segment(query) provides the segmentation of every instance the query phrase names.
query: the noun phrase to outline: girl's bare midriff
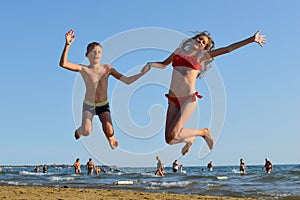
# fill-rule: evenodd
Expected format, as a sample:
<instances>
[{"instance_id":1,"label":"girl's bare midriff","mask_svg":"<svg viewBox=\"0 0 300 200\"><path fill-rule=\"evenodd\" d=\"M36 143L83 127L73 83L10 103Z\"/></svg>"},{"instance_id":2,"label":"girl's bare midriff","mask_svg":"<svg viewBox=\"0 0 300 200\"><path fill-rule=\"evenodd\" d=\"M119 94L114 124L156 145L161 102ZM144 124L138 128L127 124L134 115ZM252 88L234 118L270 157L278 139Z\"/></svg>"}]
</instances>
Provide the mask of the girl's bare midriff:
<instances>
[{"instance_id":1,"label":"girl's bare midriff","mask_svg":"<svg viewBox=\"0 0 300 200\"><path fill-rule=\"evenodd\" d=\"M194 93L195 91L196 78L198 74L198 70L191 69L183 66L184 67L178 67L178 66L173 69L171 83L170 87L169 94L171 97L181 97L190 95Z\"/></svg>"}]
</instances>

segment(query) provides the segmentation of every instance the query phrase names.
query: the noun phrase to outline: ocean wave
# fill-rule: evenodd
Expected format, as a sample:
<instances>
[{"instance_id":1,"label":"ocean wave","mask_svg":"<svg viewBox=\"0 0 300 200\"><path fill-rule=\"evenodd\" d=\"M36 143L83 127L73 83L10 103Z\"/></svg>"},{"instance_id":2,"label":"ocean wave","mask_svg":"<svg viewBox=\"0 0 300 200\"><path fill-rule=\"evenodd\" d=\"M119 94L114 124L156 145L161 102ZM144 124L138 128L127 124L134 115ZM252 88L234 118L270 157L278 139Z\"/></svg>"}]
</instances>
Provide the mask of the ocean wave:
<instances>
[{"instance_id":1,"label":"ocean wave","mask_svg":"<svg viewBox=\"0 0 300 200\"><path fill-rule=\"evenodd\" d=\"M267 197L280 198L284 198L282 197L289 199L291 199L288 197L293 197L291 196L297 197L293 195L295 194L293 194L277 193L273 192L257 191L259 192L256 192L257 196L260 197ZM299 196L297 196L298 198L299 200Z\"/></svg>"},{"instance_id":2,"label":"ocean wave","mask_svg":"<svg viewBox=\"0 0 300 200\"><path fill-rule=\"evenodd\" d=\"M5 183L9 185L21 186L25 186L29 184L27 184L22 182L14 181L3 181L3 183Z\"/></svg>"},{"instance_id":3,"label":"ocean wave","mask_svg":"<svg viewBox=\"0 0 300 200\"><path fill-rule=\"evenodd\" d=\"M148 186L149 187L145 187L145 189L150 190L160 190L161 188L162 187L158 187Z\"/></svg>"},{"instance_id":4,"label":"ocean wave","mask_svg":"<svg viewBox=\"0 0 300 200\"><path fill-rule=\"evenodd\" d=\"M231 172L235 174L240 174L240 171L237 169L232 169L232 171Z\"/></svg>"},{"instance_id":5,"label":"ocean wave","mask_svg":"<svg viewBox=\"0 0 300 200\"><path fill-rule=\"evenodd\" d=\"M141 173L142 176L155 177L159 177L153 173Z\"/></svg>"},{"instance_id":6,"label":"ocean wave","mask_svg":"<svg viewBox=\"0 0 300 200\"><path fill-rule=\"evenodd\" d=\"M19 174L22 175L29 175L38 176L47 175L44 173L30 172L27 171L20 171Z\"/></svg>"},{"instance_id":7,"label":"ocean wave","mask_svg":"<svg viewBox=\"0 0 300 200\"><path fill-rule=\"evenodd\" d=\"M50 176L55 174L56 173L49 172L45 173L37 172L23 171L19 171L20 176L21 175L25 175L40 176Z\"/></svg>"},{"instance_id":8,"label":"ocean wave","mask_svg":"<svg viewBox=\"0 0 300 200\"><path fill-rule=\"evenodd\" d=\"M75 180L75 178L73 177L63 177L53 176L48 178L50 179L48 180L53 181L68 181Z\"/></svg>"},{"instance_id":9,"label":"ocean wave","mask_svg":"<svg viewBox=\"0 0 300 200\"><path fill-rule=\"evenodd\" d=\"M35 185L57 187L61 187L67 185L71 187L89 188L96 189L130 189L139 191L148 190L160 192L166 192L185 193L224 196L261 198L280 199L300 199L299 185L300 183L300 168L297 166L284 165L286 166L276 166L269 175L262 171L262 166L249 166L247 169L247 175L243 176L239 175L239 166L229 166L215 167L213 172L207 171L203 172L199 170L199 166L186 168L188 174L172 173L171 168L167 168L165 177L155 176L153 168L125 168L121 172L103 173L96 175L88 176L84 169L82 174L75 174L72 168L63 168L61 171L51 167L47 173L35 173L32 166L26 167L13 167L3 168L4 170L0 175L0 185L30 186ZM113 185L112 183L121 180L132 180L135 184L127 185ZM217 180L216 176L226 176L229 180ZM8 171L12 168L13 172Z\"/></svg>"},{"instance_id":10,"label":"ocean wave","mask_svg":"<svg viewBox=\"0 0 300 200\"><path fill-rule=\"evenodd\" d=\"M269 175L265 174L261 176L260 176L255 179L251 180L254 182L269 182L284 181L289 181L289 178L287 177L277 175L273 174Z\"/></svg>"},{"instance_id":11,"label":"ocean wave","mask_svg":"<svg viewBox=\"0 0 300 200\"><path fill-rule=\"evenodd\" d=\"M106 174L111 175L115 175L120 176L124 174L125 173L119 172L109 172L111 171L107 172Z\"/></svg>"},{"instance_id":12,"label":"ocean wave","mask_svg":"<svg viewBox=\"0 0 300 200\"><path fill-rule=\"evenodd\" d=\"M194 184L194 182L192 181L183 181L179 182L150 182L151 187L159 186L162 187L186 187L186 186Z\"/></svg>"},{"instance_id":13,"label":"ocean wave","mask_svg":"<svg viewBox=\"0 0 300 200\"><path fill-rule=\"evenodd\" d=\"M300 171L290 171L289 174L293 176L299 176L300 176ZM298 177L298 178L299 178L300 177Z\"/></svg>"}]
</instances>

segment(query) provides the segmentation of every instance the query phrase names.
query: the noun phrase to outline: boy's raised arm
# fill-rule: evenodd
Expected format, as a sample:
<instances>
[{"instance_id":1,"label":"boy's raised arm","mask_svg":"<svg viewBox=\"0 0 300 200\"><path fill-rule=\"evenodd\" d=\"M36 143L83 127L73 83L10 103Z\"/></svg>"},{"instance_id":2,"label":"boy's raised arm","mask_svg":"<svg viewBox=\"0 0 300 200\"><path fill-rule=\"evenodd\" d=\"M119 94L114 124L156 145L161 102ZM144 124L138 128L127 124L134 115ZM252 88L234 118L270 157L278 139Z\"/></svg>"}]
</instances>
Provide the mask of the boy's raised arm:
<instances>
[{"instance_id":1,"label":"boy's raised arm","mask_svg":"<svg viewBox=\"0 0 300 200\"><path fill-rule=\"evenodd\" d=\"M72 63L68 61L68 52L70 47L72 43L75 39L74 30L70 30L69 32L65 34L66 43L65 44L61 57L59 65L62 67L72 71L76 71L77 72L81 70L82 66L77 64Z\"/></svg>"}]
</instances>

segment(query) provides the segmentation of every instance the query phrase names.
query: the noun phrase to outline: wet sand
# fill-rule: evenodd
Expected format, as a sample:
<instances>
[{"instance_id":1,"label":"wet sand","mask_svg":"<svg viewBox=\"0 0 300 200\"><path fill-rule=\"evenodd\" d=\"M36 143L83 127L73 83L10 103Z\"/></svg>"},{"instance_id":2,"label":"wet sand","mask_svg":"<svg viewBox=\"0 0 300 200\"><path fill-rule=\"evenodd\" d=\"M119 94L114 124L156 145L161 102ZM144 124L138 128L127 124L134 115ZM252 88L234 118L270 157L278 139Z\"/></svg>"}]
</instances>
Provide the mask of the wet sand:
<instances>
[{"instance_id":1,"label":"wet sand","mask_svg":"<svg viewBox=\"0 0 300 200\"><path fill-rule=\"evenodd\" d=\"M114 199L130 199L134 200L147 199L170 199L178 200L187 199L192 200L196 199L201 200L239 200L252 199L250 198L243 198L221 197L205 196L197 195L183 194L155 193L151 193L127 190L97 190L93 189L73 188L65 188L43 187L19 186L0 186L0 199L6 199L13 200L11 199L34 200L40 199L45 200L63 200L86 199L84 200L93 199L105 199L109 200Z\"/></svg>"}]
</instances>

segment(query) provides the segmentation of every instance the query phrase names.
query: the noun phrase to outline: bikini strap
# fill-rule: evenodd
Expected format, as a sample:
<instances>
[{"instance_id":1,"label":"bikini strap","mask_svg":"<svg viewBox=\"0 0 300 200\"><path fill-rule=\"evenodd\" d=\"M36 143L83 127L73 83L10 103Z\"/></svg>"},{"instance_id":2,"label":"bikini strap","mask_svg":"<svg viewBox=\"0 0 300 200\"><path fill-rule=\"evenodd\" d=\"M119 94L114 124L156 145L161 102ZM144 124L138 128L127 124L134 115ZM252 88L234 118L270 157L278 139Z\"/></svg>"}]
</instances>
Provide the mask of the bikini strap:
<instances>
[{"instance_id":1,"label":"bikini strap","mask_svg":"<svg viewBox=\"0 0 300 200\"><path fill-rule=\"evenodd\" d=\"M196 97L200 98L200 99L204 96L201 95L197 92L195 92L194 95L194 99L192 100L196 101Z\"/></svg>"}]
</instances>

